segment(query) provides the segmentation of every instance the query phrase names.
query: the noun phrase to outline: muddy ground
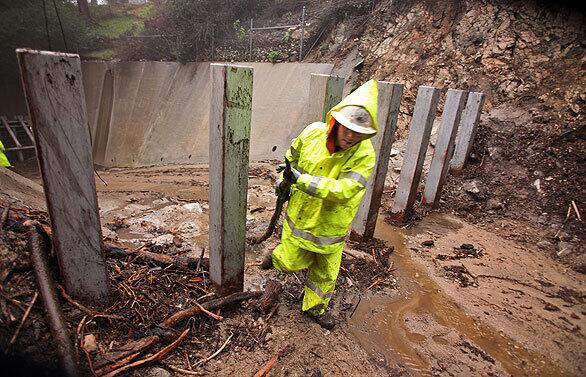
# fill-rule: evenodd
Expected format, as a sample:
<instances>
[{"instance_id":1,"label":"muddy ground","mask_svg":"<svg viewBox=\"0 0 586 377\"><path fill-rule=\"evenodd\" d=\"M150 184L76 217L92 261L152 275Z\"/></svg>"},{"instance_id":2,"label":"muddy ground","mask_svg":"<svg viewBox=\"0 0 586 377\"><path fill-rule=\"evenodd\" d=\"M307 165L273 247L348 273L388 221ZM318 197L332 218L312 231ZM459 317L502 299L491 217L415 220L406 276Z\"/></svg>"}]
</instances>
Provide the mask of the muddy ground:
<instances>
[{"instance_id":1,"label":"muddy ground","mask_svg":"<svg viewBox=\"0 0 586 377\"><path fill-rule=\"evenodd\" d=\"M247 247L245 290L262 290L272 278L285 284L277 307L263 312L254 299L220 310L223 321L199 315L177 327L177 334L164 342L172 342L185 327L192 330L180 346L160 363L148 363L127 374L163 373L159 368L178 374L171 369L190 369L208 375L253 375L275 355L279 355L270 375L281 376L342 376L351 373L365 376L414 375L583 375L586 365L584 329L586 312L584 275L571 270L540 251L451 215L434 213L405 228L395 228L379 219L376 237L384 242L347 244L333 306L338 325L333 331L325 331L299 311L303 274L285 275L260 270L258 263L263 253L278 244L275 236L259 246ZM104 236L105 240L129 251L144 247L151 251L176 256L207 250L207 168L203 165L100 170L106 185L96 180ZM189 271L123 259L108 259L115 300L107 313L123 316L123 321L92 317L63 301L70 329L81 339L93 334L96 345L87 351L95 366L111 352L170 315L189 306L214 298L205 271ZM13 221L4 236L3 262L2 303L3 310L2 341L4 349L33 295L34 283L26 256L25 239ZM263 231L274 207L272 163L254 163L250 170L247 228L250 235ZM50 357L54 348L42 318L42 309L38 302L13 347L33 358L42 346ZM224 349L210 360L202 363L228 341ZM29 196L43 195L23 186ZM35 171L26 174L38 181Z\"/></svg>"}]
</instances>

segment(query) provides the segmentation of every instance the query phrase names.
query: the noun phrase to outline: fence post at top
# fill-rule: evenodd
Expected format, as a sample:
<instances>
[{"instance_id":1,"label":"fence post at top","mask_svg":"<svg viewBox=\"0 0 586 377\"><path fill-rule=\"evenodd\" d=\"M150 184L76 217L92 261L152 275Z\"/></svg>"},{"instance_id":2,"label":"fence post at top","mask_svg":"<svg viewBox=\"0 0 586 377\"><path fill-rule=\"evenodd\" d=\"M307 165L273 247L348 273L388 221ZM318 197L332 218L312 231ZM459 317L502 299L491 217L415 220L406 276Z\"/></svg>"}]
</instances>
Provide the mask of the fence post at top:
<instances>
[{"instance_id":1,"label":"fence post at top","mask_svg":"<svg viewBox=\"0 0 586 377\"><path fill-rule=\"evenodd\" d=\"M299 61L301 62L303 58L303 46L304 38L305 18L305 14L306 10L305 6L303 6L301 18L301 29L300 40L300 44Z\"/></svg>"},{"instance_id":2,"label":"fence post at top","mask_svg":"<svg viewBox=\"0 0 586 377\"><path fill-rule=\"evenodd\" d=\"M209 176L209 229L210 275L211 280L221 294L228 294L243 290L244 272L244 257L246 238L246 221L249 151L252 108L253 68L231 65L211 64L211 99L209 119L210 141Z\"/></svg>"},{"instance_id":3,"label":"fence post at top","mask_svg":"<svg viewBox=\"0 0 586 377\"><path fill-rule=\"evenodd\" d=\"M250 21L249 38L249 61L252 61L252 51L253 37L252 32L253 34L253 20L251 17Z\"/></svg>"},{"instance_id":4,"label":"fence post at top","mask_svg":"<svg viewBox=\"0 0 586 377\"><path fill-rule=\"evenodd\" d=\"M419 86L418 93L412 119L405 153L398 185L395 196L394 204L391 213L391 219L398 221L402 221L406 220L411 216L423 167L424 160L429 142L432 127L439 98L440 90L433 87L423 86Z\"/></svg>"},{"instance_id":5,"label":"fence post at top","mask_svg":"<svg viewBox=\"0 0 586 377\"><path fill-rule=\"evenodd\" d=\"M370 178L368 179L365 193L351 227L352 231L357 233L362 239L369 239L373 237L385 182L388 169L388 163L396 129L400 103L403 90L403 84L378 81L378 113L377 118L378 131L376 136L372 140L376 155L376 164Z\"/></svg>"}]
</instances>

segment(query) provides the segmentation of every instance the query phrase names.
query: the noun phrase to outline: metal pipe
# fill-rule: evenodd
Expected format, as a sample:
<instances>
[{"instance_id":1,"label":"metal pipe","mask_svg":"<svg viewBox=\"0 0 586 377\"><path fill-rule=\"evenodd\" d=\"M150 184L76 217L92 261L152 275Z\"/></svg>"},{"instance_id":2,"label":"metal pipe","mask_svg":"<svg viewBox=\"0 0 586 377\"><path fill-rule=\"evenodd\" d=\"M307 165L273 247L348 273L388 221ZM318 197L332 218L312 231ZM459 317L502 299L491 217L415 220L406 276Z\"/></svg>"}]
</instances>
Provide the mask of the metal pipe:
<instances>
[{"instance_id":1,"label":"metal pipe","mask_svg":"<svg viewBox=\"0 0 586 377\"><path fill-rule=\"evenodd\" d=\"M46 247L41 235L38 230L36 222L30 221L25 224L29 226L28 234L30 255L38 289L47 315L47 319L52 336L55 341L60 364L68 377L77 377L82 376L77 359L77 354L73 346L56 293L56 289L49 270L46 254Z\"/></svg>"},{"instance_id":2,"label":"metal pipe","mask_svg":"<svg viewBox=\"0 0 586 377\"><path fill-rule=\"evenodd\" d=\"M252 41L253 24L253 20L251 17L250 21L249 38L249 61L252 61L252 47L253 39Z\"/></svg>"},{"instance_id":3,"label":"metal pipe","mask_svg":"<svg viewBox=\"0 0 586 377\"><path fill-rule=\"evenodd\" d=\"M303 41L304 37L305 17L305 10L306 10L305 6L303 6L301 20L301 27L300 44L299 61L301 62L303 58Z\"/></svg>"}]
</instances>

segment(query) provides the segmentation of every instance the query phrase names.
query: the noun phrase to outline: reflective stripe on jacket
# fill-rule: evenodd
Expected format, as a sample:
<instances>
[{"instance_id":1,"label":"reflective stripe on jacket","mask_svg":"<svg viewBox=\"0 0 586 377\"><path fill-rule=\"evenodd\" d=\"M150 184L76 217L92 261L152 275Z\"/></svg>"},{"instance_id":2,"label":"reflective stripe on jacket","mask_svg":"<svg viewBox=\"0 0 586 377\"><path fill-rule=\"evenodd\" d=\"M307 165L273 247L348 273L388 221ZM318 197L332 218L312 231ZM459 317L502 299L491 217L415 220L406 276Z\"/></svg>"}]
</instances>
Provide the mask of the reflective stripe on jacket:
<instances>
[{"instance_id":1,"label":"reflective stripe on jacket","mask_svg":"<svg viewBox=\"0 0 586 377\"><path fill-rule=\"evenodd\" d=\"M365 190L366 183L375 165L375 153L370 140L364 140L346 150L329 153L326 143L332 120L330 112L351 105L364 107L375 121L374 126L376 130L376 116L378 89L375 80L370 80L344 99L327 114L326 123L316 122L306 127L294 141L286 153L286 157L296 169L302 173L297 182L292 187L292 191L283 225L284 236L289 237L300 248L324 254L340 251L343 245L344 238L355 215Z\"/></svg>"}]
</instances>

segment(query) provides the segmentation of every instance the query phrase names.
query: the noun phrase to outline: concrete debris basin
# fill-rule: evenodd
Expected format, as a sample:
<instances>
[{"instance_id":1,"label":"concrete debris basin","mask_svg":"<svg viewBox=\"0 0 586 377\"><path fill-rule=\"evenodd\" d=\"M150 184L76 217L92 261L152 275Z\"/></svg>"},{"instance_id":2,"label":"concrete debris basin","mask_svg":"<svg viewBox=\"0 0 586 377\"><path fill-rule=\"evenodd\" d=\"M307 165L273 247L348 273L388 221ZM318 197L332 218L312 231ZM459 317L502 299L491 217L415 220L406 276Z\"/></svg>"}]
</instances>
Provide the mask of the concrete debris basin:
<instances>
[{"instance_id":1,"label":"concrete debris basin","mask_svg":"<svg viewBox=\"0 0 586 377\"><path fill-rule=\"evenodd\" d=\"M1 5L0 128L0 366L3 375L160 376L178 375L279 377L406 376L586 376L586 228L584 224L586 189L586 85L584 44L585 10L568 2L516 1L247 1L85 1L53 0L47 9L28 1Z\"/></svg>"}]
</instances>

